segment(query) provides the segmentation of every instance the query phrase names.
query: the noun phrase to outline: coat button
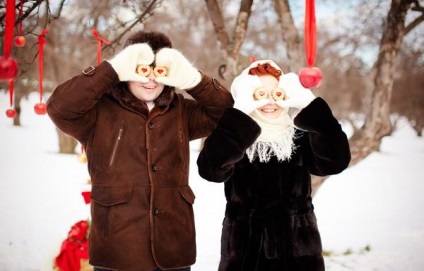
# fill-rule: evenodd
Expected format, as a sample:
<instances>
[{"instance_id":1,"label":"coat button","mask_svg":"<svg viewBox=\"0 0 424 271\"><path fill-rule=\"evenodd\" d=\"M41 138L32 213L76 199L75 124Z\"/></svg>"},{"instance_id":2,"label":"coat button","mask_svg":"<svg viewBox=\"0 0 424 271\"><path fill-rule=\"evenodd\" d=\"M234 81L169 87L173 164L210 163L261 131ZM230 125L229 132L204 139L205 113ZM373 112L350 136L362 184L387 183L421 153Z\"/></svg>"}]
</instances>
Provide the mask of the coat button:
<instances>
[{"instance_id":1,"label":"coat button","mask_svg":"<svg viewBox=\"0 0 424 271\"><path fill-rule=\"evenodd\" d=\"M149 122L148 125L149 129L151 129L155 128L155 126L154 122Z\"/></svg>"},{"instance_id":2,"label":"coat button","mask_svg":"<svg viewBox=\"0 0 424 271\"><path fill-rule=\"evenodd\" d=\"M153 213L154 215L158 215L159 211L157 208L153 208Z\"/></svg>"},{"instance_id":3,"label":"coat button","mask_svg":"<svg viewBox=\"0 0 424 271\"><path fill-rule=\"evenodd\" d=\"M156 172L157 170L157 166L156 165L152 165L151 168L152 171Z\"/></svg>"}]
</instances>

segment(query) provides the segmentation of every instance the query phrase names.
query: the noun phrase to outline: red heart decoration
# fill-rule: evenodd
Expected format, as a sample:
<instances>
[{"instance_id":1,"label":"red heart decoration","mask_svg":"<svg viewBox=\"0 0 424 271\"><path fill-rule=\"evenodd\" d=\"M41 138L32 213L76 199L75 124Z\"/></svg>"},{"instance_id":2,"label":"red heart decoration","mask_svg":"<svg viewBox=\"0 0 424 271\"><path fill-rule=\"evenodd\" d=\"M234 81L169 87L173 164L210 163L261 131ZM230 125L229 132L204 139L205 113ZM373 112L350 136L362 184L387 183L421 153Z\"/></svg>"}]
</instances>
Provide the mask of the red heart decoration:
<instances>
[{"instance_id":1,"label":"red heart decoration","mask_svg":"<svg viewBox=\"0 0 424 271\"><path fill-rule=\"evenodd\" d=\"M163 73L163 69L157 69L157 71L160 75L161 74Z\"/></svg>"},{"instance_id":2,"label":"red heart decoration","mask_svg":"<svg viewBox=\"0 0 424 271\"><path fill-rule=\"evenodd\" d=\"M282 94L282 92L277 92L276 94L279 98Z\"/></svg>"},{"instance_id":3,"label":"red heart decoration","mask_svg":"<svg viewBox=\"0 0 424 271\"><path fill-rule=\"evenodd\" d=\"M142 72L144 73L147 72L147 68L142 68Z\"/></svg>"}]
</instances>

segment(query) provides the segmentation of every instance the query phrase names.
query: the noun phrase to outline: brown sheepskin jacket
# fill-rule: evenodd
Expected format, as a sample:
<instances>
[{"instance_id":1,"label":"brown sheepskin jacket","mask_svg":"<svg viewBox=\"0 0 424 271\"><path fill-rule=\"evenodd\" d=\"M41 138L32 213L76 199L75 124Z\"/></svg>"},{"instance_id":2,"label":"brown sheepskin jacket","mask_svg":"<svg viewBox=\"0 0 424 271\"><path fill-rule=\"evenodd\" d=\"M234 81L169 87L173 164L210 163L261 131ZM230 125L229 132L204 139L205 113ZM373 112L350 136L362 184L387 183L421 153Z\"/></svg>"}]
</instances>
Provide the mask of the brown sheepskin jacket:
<instances>
[{"instance_id":1,"label":"brown sheepskin jacket","mask_svg":"<svg viewBox=\"0 0 424 271\"><path fill-rule=\"evenodd\" d=\"M104 61L94 69L88 69L57 87L47 102L48 114L59 129L78 140L85 149L88 160L88 168L92 183L91 206L91 221L89 241L89 260L91 265L107 269L131 271L150 271L158 267L162 269L174 269L190 266L195 262L196 252L193 206L195 196L188 184L189 166L189 141L209 135L225 109L231 107L233 103L230 93L214 79L202 73L202 81L188 92L194 99L185 98L180 94L176 94L174 88L167 86L155 102L155 106L150 113L147 106L138 100L129 92L125 83L120 82L116 73L108 62Z\"/></svg>"},{"instance_id":2,"label":"brown sheepskin jacket","mask_svg":"<svg viewBox=\"0 0 424 271\"><path fill-rule=\"evenodd\" d=\"M324 271L321 240L312 206L310 173L319 176L341 173L350 163L350 151L347 137L325 101L317 97L295 117L294 122L297 128L294 137L295 149L289 161L279 162L274 156L268 163L262 163L257 160L250 162L245 153L247 148L252 145L261 132L259 125L251 118L237 109L228 109L223 115L216 128L206 140L197 160L200 176L211 182L225 182L225 194L227 202L222 234L220 271Z\"/></svg>"}]
</instances>

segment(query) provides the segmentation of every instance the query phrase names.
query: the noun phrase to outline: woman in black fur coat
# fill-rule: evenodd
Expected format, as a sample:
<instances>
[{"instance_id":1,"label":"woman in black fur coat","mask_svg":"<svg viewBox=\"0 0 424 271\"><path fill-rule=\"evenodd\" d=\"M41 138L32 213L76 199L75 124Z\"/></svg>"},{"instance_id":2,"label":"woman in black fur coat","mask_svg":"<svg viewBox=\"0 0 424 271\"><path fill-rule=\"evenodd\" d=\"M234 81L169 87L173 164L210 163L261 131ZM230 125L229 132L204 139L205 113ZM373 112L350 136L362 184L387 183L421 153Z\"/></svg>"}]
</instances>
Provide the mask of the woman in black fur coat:
<instances>
[{"instance_id":1,"label":"woman in black fur coat","mask_svg":"<svg viewBox=\"0 0 424 271\"><path fill-rule=\"evenodd\" d=\"M233 108L227 109L212 133L207 139L197 161L200 176L211 182L225 182L225 194L227 202L221 240L221 259L218 271L272 271L324 271L321 241L311 197L311 174L321 176L341 173L350 163L350 151L347 137L326 102L301 85L298 76L292 73L283 74L280 68L271 60L261 60L253 63L232 82L231 90L235 103Z\"/></svg>"}]
</instances>

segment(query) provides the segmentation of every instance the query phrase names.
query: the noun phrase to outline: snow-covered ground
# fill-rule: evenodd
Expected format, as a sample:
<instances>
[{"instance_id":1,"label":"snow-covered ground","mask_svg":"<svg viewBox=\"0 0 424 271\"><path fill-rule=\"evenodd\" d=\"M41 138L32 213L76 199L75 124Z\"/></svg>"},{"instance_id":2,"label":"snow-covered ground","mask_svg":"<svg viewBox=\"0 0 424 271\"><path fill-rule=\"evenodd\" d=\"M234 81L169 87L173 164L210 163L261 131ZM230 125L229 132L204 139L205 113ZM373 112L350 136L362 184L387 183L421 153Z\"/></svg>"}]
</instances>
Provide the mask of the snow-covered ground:
<instances>
[{"instance_id":1,"label":"snow-covered ground","mask_svg":"<svg viewBox=\"0 0 424 271\"><path fill-rule=\"evenodd\" d=\"M330 177L319 190L314 200L317 217L322 236L324 248L329 254L326 258L327 270L340 271L350 270L369 271L424 271L424 212L419 210L424 204L424 138L418 138L408 125L404 124L391 136L384 139L380 152L371 155L357 165L336 176ZM89 178L85 164L79 162L76 155L58 155L58 142L55 127L47 116L38 116L32 111L38 97L35 93L22 103L22 127L14 127L4 113L8 107L8 96L2 93L0 99L0 271L51 271L53 261L72 224L89 217L89 206L84 203L81 193L88 188L87 182ZM191 177L190 183L196 195L195 207L198 253L197 263L193 266L192 271L215 271L219 260L220 233L225 203L222 184L209 183L198 176L195 162L200 142L194 142L192 146Z\"/></svg>"}]
</instances>

